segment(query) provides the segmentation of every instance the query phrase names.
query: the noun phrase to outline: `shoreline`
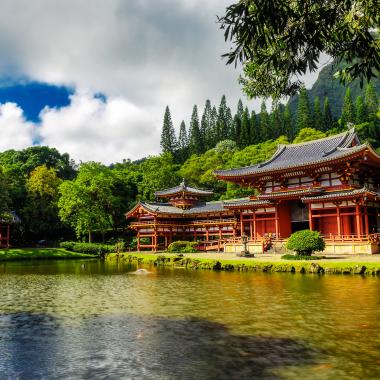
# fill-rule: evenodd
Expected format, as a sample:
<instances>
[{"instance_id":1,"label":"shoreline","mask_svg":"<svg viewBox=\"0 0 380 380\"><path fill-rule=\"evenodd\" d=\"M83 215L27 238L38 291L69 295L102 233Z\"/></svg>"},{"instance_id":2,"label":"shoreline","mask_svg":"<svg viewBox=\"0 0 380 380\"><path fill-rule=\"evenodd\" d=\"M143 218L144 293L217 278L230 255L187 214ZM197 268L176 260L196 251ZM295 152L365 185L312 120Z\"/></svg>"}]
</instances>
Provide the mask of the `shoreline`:
<instances>
[{"instance_id":1,"label":"shoreline","mask_svg":"<svg viewBox=\"0 0 380 380\"><path fill-rule=\"evenodd\" d=\"M363 256L360 261L353 261L345 258L313 260L308 261L298 260L282 260L278 257L233 258L229 257L223 258L223 254L214 255L209 257L204 254L184 254L182 257L176 254L166 253L135 253L125 252L120 254L114 253L106 255L105 261L118 261L142 265L153 265L159 267L183 268L191 270L243 271L260 272L314 273L315 274L355 274L373 276L380 276L380 257L366 261Z\"/></svg>"}]
</instances>

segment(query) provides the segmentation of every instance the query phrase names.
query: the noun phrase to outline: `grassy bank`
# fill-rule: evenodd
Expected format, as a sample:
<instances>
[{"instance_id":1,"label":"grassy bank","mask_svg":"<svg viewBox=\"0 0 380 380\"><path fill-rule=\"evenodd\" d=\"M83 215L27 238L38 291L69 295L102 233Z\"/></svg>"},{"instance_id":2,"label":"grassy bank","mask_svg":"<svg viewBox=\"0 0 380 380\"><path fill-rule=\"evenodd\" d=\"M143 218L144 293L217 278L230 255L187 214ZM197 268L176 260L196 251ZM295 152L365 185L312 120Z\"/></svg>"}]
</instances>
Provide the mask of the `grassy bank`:
<instances>
[{"instance_id":1,"label":"grassy bank","mask_svg":"<svg viewBox=\"0 0 380 380\"><path fill-rule=\"evenodd\" d=\"M126 253L117 254L113 253L106 256L106 260L112 261L117 260L133 263L160 266L166 266L193 269L218 270L231 271L235 270L242 271L275 272L335 274L347 274L380 275L380 262L359 262L335 261L331 262L325 261L299 261L295 260L269 261L268 262L255 260L254 258L233 260L227 259L222 259L214 260L206 258L199 258L183 257L173 254L160 254Z\"/></svg>"},{"instance_id":2,"label":"grassy bank","mask_svg":"<svg viewBox=\"0 0 380 380\"><path fill-rule=\"evenodd\" d=\"M64 249L58 248L21 248L17 249L0 249L0 261L24 260L37 259L67 259L88 258L92 258L97 256L90 255L81 253L71 252Z\"/></svg>"}]
</instances>

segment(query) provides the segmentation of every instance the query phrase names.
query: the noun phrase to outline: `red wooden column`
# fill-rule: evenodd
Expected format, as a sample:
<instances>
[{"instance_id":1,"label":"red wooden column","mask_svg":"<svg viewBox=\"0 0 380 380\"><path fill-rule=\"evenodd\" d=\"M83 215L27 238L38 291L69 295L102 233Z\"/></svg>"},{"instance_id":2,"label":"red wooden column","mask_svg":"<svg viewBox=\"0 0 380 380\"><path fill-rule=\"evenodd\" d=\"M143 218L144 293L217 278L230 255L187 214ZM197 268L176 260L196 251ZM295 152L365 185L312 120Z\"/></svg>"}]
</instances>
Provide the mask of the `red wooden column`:
<instances>
[{"instance_id":1,"label":"red wooden column","mask_svg":"<svg viewBox=\"0 0 380 380\"><path fill-rule=\"evenodd\" d=\"M309 216L309 228L312 232L314 229L312 214L312 210L311 203L308 204Z\"/></svg>"},{"instance_id":2,"label":"red wooden column","mask_svg":"<svg viewBox=\"0 0 380 380\"><path fill-rule=\"evenodd\" d=\"M257 228L256 217L256 213L254 210L253 215L253 220L254 236L254 241L256 241L257 237Z\"/></svg>"},{"instance_id":3,"label":"red wooden column","mask_svg":"<svg viewBox=\"0 0 380 380\"><path fill-rule=\"evenodd\" d=\"M361 234L361 223L360 212L360 208L359 204L356 204L355 214L356 220L356 226L358 238L360 238Z\"/></svg>"},{"instance_id":4,"label":"red wooden column","mask_svg":"<svg viewBox=\"0 0 380 380\"><path fill-rule=\"evenodd\" d=\"M210 227L206 226L206 241L209 241L209 228Z\"/></svg>"},{"instance_id":5,"label":"red wooden column","mask_svg":"<svg viewBox=\"0 0 380 380\"><path fill-rule=\"evenodd\" d=\"M241 236L242 236L244 231L243 216L243 210L240 210L240 220Z\"/></svg>"},{"instance_id":6,"label":"red wooden column","mask_svg":"<svg viewBox=\"0 0 380 380\"><path fill-rule=\"evenodd\" d=\"M369 226L368 209L366 205L365 207L365 220L364 218L365 224L365 231L367 238L369 235Z\"/></svg>"},{"instance_id":7,"label":"red wooden column","mask_svg":"<svg viewBox=\"0 0 380 380\"><path fill-rule=\"evenodd\" d=\"M139 253L140 251L140 232L138 229L137 236L137 249Z\"/></svg>"},{"instance_id":8,"label":"red wooden column","mask_svg":"<svg viewBox=\"0 0 380 380\"><path fill-rule=\"evenodd\" d=\"M278 239L279 235L279 225L278 221L279 223L278 210L278 203L276 203L275 206L275 229L276 239Z\"/></svg>"},{"instance_id":9,"label":"red wooden column","mask_svg":"<svg viewBox=\"0 0 380 380\"><path fill-rule=\"evenodd\" d=\"M340 238L341 234L341 222L340 207L340 203L336 203L337 213L337 227L338 235Z\"/></svg>"},{"instance_id":10,"label":"red wooden column","mask_svg":"<svg viewBox=\"0 0 380 380\"><path fill-rule=\"evenodd\" d=\"M253 221L251 218L249 222L250 224L249 223L250 229L250 240L254 239L253 238Z\"/></svg>"}]
</instances>

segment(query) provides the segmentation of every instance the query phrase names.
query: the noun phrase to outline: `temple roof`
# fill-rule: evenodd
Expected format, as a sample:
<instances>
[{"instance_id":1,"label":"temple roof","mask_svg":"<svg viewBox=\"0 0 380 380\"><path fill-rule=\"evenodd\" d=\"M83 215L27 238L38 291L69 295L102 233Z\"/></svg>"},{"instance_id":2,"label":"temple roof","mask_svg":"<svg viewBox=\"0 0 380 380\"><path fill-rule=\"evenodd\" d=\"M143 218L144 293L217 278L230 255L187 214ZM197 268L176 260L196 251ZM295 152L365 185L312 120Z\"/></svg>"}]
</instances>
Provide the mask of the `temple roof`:
<instances>
[{"instance_id":1,"label":"temple roof","mask_svg":"<svg viewBox=\"0 0 380 380\"><path fill-rule=\"evenodd\" d=\"M360 197L364 196L368 196L372 198L375 198L380 196L378 192L371 190L365 187L362 188L330 192L321 195L315 196L310 196L302 198L302 202L323 201L327 201L335 199L347 199Z\"/></svg>"},{"instance_id":2,"label":"temple roof","mask_svg":"<svg viewBox=\"0 0 380 380\"><path fill-rule=\"evenodd\" d=\"M213 194L213 191L200 189L191 187L186 185L185 180L183 180L178 186L167 189L162 190L160 191L156 191L155 194L156 197L166 197L180 193L184 193L193 194L199 196L209 196Z\"/></svg>"},{"instance_id":3,"label":"temple roof","mask_svg":"<svg viewBox=\"0 0 380 380\"><path fill-rule=\"evenodd\" d=\"M215 174L221 178L243 176L290 168L294 168L321 163L345 157L369 147L367 144L360 144L360 141L354 129L352 129L343 133L312 141L297 144L279 145L274 155L267 161L257 164L237 169L223 170L216 170Z\"/></svg>"}]
</instances>

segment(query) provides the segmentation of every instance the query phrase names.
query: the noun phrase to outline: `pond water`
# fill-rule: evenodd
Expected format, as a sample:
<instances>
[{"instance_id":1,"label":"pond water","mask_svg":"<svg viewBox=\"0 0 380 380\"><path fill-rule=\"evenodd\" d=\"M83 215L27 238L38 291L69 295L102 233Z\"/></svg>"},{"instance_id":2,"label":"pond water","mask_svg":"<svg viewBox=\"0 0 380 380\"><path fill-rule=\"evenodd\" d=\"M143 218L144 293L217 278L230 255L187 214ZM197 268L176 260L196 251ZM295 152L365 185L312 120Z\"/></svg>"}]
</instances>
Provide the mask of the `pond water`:
<instances>
[{"instance_id":1,"label":"pond water","mask_svg":"<svg viewBox=\"0 0 380 380\"><path fill-rule=\"evenodd\" d=\"M17 262L0 264L0 379L231 379L294 379L299 376L308 379L380 379L380 278L352 276L248 273L235 273L148 268L153 272L144 276L130 274L137 268L126 265L74 260L73 261Z\"/></svg>"}]
</instances>

